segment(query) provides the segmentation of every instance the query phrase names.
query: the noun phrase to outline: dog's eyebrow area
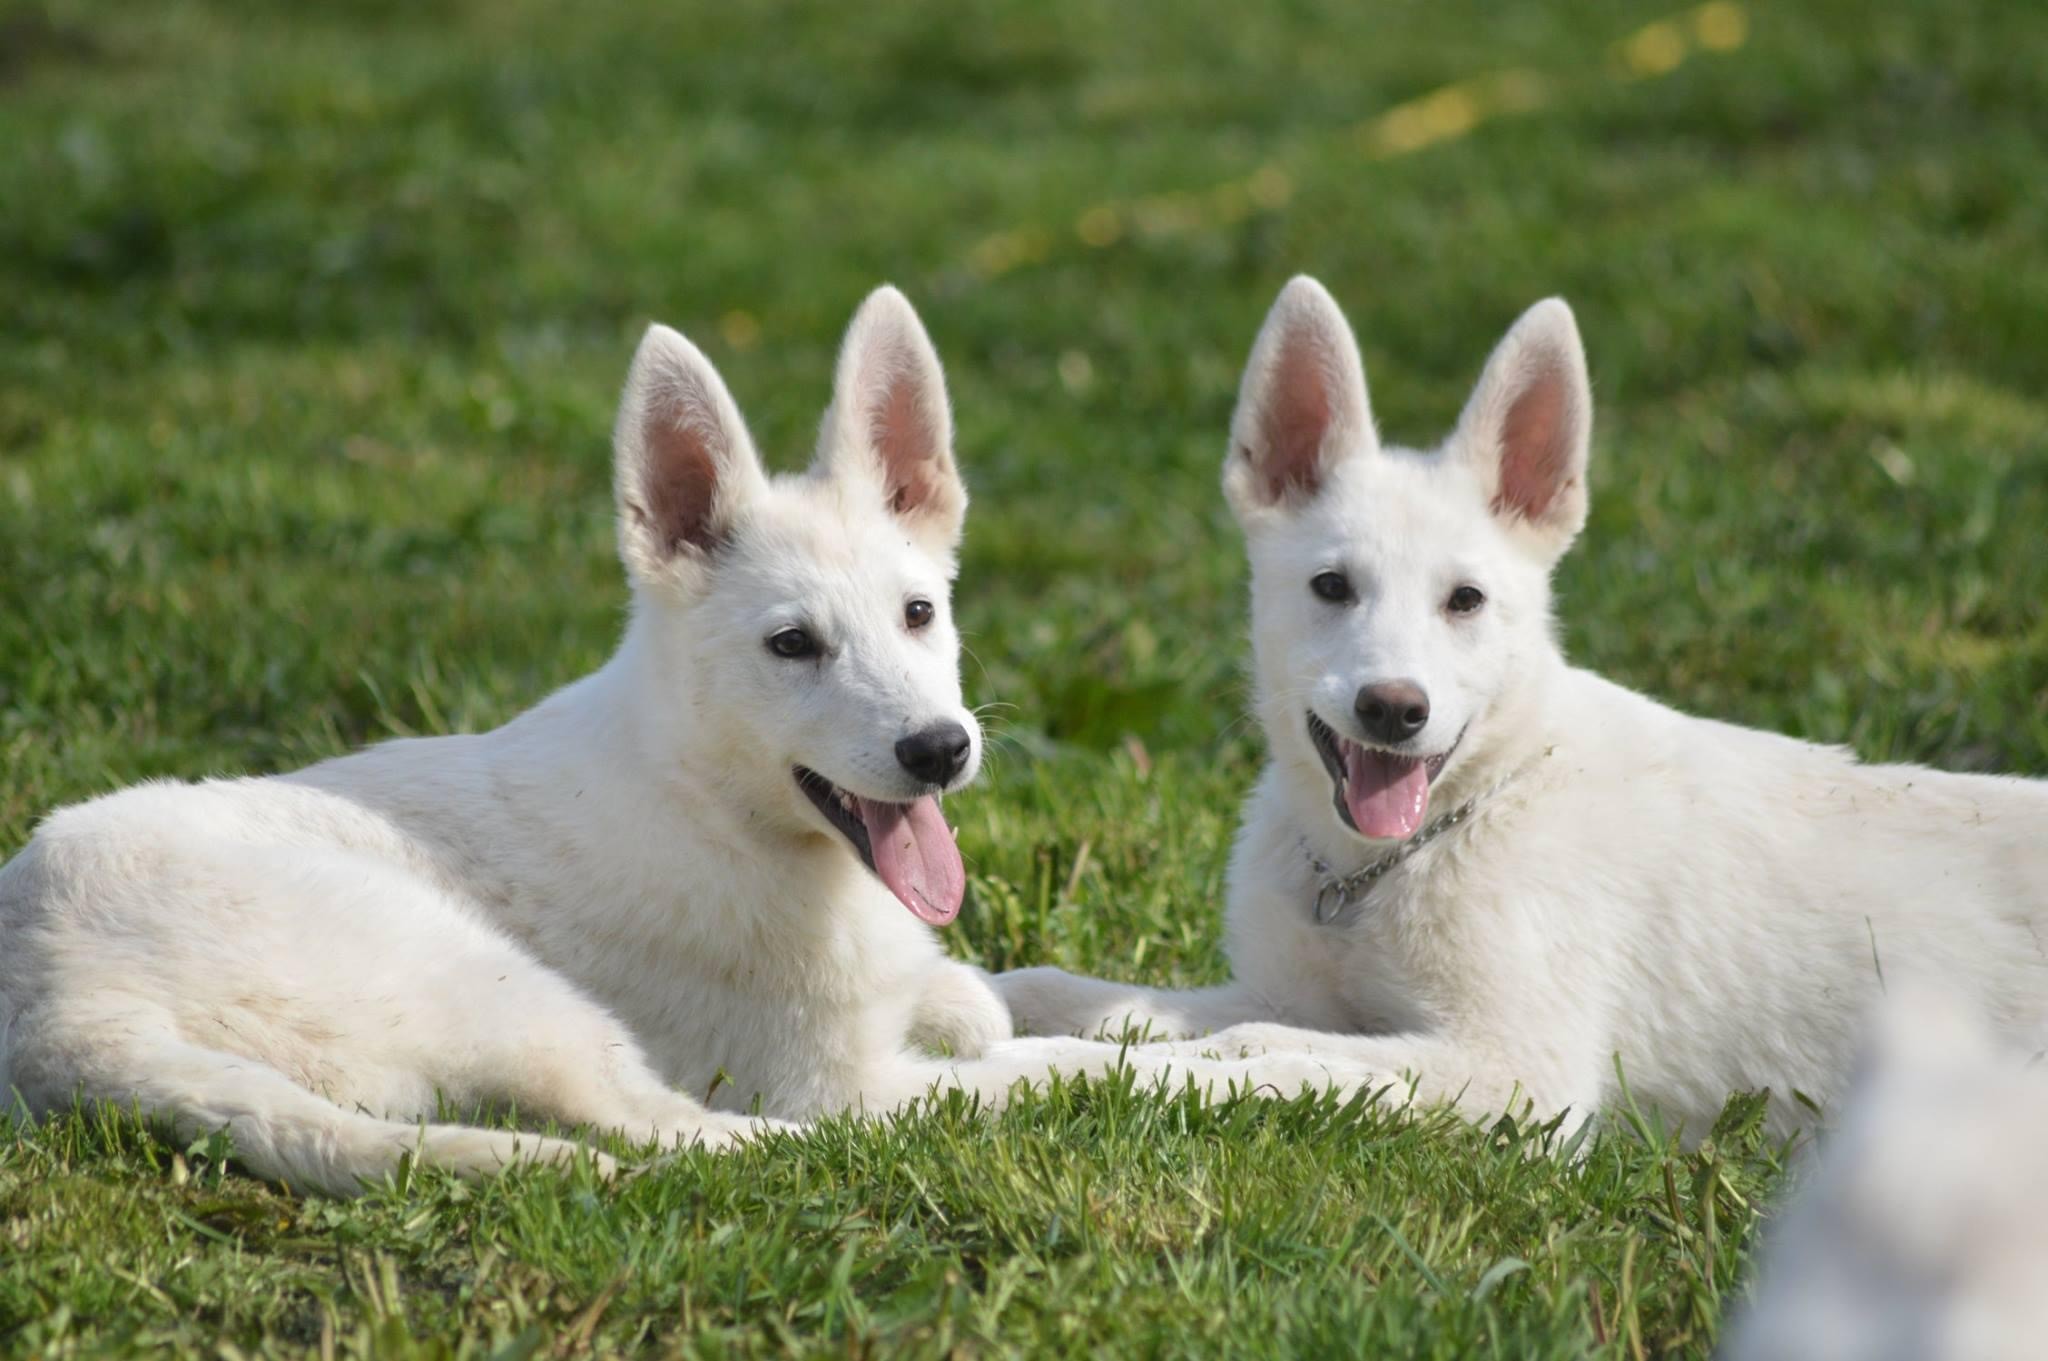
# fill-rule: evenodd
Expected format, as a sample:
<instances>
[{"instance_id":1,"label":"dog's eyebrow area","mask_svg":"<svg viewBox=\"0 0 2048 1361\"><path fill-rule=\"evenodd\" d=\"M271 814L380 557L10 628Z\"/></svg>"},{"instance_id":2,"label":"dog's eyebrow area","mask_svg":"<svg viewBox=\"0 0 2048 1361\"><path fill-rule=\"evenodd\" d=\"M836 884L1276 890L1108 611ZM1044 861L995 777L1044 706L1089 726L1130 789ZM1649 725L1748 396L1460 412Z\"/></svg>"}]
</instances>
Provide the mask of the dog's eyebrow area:
<instances>
[{"instance_id":1,"label":"dog's eyebrow area","mask_svg":"<svg viewBox=\"0 0 2048 1361\"><path fill-rule=\"evenodd\" d=\"M1486 586L1492 574L1485 565L1474 563L1453 563L1440 571L1435 578L1444 590L1460 585Z\"/></svg>"}]
</instances>

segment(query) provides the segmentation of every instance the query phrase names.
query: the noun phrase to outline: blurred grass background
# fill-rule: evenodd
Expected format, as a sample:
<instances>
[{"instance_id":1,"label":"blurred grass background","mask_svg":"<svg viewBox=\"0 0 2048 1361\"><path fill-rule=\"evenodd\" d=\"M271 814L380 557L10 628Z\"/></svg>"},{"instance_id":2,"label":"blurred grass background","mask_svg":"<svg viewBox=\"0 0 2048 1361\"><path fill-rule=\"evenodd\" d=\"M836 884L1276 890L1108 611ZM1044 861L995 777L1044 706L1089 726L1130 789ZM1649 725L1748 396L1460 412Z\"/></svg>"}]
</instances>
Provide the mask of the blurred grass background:
<instances>
[{"instance_id":1,"label":"blurred grass background","mask_svg":"<svg viewBox=\"0 0 2048 1361\"><path fill-rule=\"evenodd\" d=\"M488 727L601 661L617 635L623 596L610 538L607 427L633 341L650 318L680 326L720 364L771 463L805 460L849 309L881 279L909 290L946 360L974 508L959 595L971 701L1006 705L991 777L954 803L974 896L952 948L991 966L1045 961L1166 981L1216 978L1221 860L1259 742L1246 720L1240 550L1215 485L1239 365L1275 289L1298 269L1323 278L1357 326L1383 431L1422 444L1447 428L1494 338L1536 296L1567 295L1590 347L1597 403L1593 522L1559 578L1564 636L1575 659L1696 711L1954 768L2048 773L2048 389L2047 9L2006 3L1553 4L1002 0L960 6L397 0L0 0L0 855L18 848L41 812L143 776L279 770L393 734ZM1712 1313L1661 1334L1678 1350L1700 1345ZM1572 1313L1560 1339L1603 1333Z\"/></svg>"}]
</instances>

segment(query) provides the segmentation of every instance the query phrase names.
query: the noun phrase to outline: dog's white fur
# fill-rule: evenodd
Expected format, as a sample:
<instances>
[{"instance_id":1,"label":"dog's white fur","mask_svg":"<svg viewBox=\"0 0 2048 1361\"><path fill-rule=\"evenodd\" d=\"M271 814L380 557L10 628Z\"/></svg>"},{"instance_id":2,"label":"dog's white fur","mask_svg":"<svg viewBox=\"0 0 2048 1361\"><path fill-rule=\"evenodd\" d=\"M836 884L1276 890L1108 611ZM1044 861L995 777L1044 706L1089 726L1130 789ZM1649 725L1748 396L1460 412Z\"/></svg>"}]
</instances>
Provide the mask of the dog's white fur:
<instances>
[{"instance_id":1,"label":"dog's white fur","mask_svg":"<svg viewBox=\"0 0 2048 1361\"><path fill-rule=\"evenodd\" d=\"M1785 1217L1769 1231L1753 1305L1740 1313L1721 1354L1725 1361L2023 1361L2041 1356L2048 1334L2048 1194L2048 1081L2035 1056L2001 1053L1982 1022L1960 998L1896 986L1884 1005L1838 1128L1830 1131Z\"/></svg>"},{"instance_id":2,"label":"dog's white fur","mask_svg":"<svg viewBox=\"0 0 2048 1361\"><path fill-rule=\"evenodd\" d=\"M792 1120L841 1109L887 1111L945 1084L997 1099L1017 1080L1115 1067L1114 1045L1010 1038L1008 1014L978 972L944 957L931 931L879 882L793 780L797 763L870 800L906 801L925 793L891 754L896 740L940 719L960 723L972 739L954 788L974 777L981 739L962 697L947 598L967 498L952 461L950 413L937 357L908 302L882 288L849 327L812 471L769 479L719 375L682 335L653 326L636 355L614 430L619 536L634 603L622 645L605 666L492 733L392 742L284 777L147 784L54 813L0 876L0 1081L33 1115L82 1097L138 1105L188 1136L223 1128L259 1174L343 1195L390 1170L406 1150L464 1173L572 1155L567 1141L429 1122L440 1100L622 1131L641 1140L723 1142L761 1127L744 1110ZM1136 1063L1147 1076L1297 1086L1331 1077L1322 1061L1216 1064L1154 1056ZM819 642L817 659L775 657L763 640L799 623ZM935 607L924 628L906 627L912 597Z\"/></svg>"},{"instance_id":3,"label":"dog's white fur","mask_svg":"<svg viewBox=\"0 0 2048 1361\"><path fill-rule=\"evenodd\" d=\"M1032 968L996 980L1025 1031L1089 1034L1131 1026L1205 1038L1202 1051L1304 1050L1344 1057L1478 1116L1529 1101L1537 1113L1591 1112L1616 1093L1616 1059L1634 1095L1702 1134L1732 1091L1770 1088L1776 1129L1799 1123L1798 1092L1824 1104L1850 1071L1857 1018L1878 990L1878 972L1925 976L1978 997L2002 1034L2038 1048L2048 991L2048 785L1859 762L1846 752L1681 714L1566 663L1553 635L1550 574L1584 522L1591 397L1575 318L1559 299L1532 306L1494 351L1452 435L1430 453L1380 445L1354 339L1337 305L1313 279L1297 278L1280 295L1249 359L1223 483L1249 543L1257 705L1272 755L1242 820L1230 870L1226 933L1235 981L1218 989L1174 994ZM1352 698L1362 685L1400 677L1429 695L1429 721L1403 751L1450 756L1430 792L1430 817L1479 798L1470 820L1416 850L1335 925L1316 924L1310 855L1344 873L1380 858L1396 842L1367 840L1344 825L1305 722L1309 710L1350 740L1364 740ZM1332 568L1350 576L1356 600L1336 605L1311 594L1311 578ZM1465 583L1485 592L1480 609L1457 615L1446 602Z\"/></svg>"}]
</instances>

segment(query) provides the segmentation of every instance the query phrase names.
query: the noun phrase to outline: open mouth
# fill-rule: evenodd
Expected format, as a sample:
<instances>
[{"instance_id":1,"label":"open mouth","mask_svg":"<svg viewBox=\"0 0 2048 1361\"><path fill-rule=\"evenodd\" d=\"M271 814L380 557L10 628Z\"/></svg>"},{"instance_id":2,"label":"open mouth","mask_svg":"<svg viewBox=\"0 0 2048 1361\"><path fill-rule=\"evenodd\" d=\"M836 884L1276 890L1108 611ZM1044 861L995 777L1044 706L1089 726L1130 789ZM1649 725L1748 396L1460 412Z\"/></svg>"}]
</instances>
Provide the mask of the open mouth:
<instances>
[{"instance_id":1,"label":"open mouth","mask_svg":"<svg viewBox=\"0 0 2048 1361\"><path fill-rule=\"evenodd\" d=\"M800 788L833 827L843 834L862 861L918 919L939 927L956 918L964 896L964 869L952 831L945 821L936 796L927 795L906 803L867 800L841 788L814 771L798 766L792 771Z\"/></svg>"},{"instance_id":2,"label":"open mouth","mask_svg":"<svg viewBox=\"0 0 2048 1361\"><path fill-rule=\"evenodd\" d=\"M1314 746L1333 783L1333 801L1340 820L1353 831L1373 839L1405 840L1421 828L1427 813L1430 786L1462 739L1462 732L1446 751L1427 757L1414 757L1363 745L1341 736L1312 712L1307 714L1308 731Z\"/></svg>"}]
</instances>

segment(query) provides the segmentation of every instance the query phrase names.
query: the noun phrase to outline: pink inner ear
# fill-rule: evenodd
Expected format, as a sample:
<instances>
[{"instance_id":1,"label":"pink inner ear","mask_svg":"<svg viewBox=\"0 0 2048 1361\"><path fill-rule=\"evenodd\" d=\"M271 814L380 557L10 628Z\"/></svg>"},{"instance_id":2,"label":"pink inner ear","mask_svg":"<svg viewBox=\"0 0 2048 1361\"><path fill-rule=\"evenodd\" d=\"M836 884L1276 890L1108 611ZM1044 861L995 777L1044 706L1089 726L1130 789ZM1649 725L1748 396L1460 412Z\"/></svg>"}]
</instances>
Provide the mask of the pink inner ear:
<instances>
[{"instance_id":1,"label":"pink inner ear","mask_svg":"<svg viewBox=\"0 0 2048 1361\"><path fill-rule=\"evenodd\" d=\"M1333 419L1330 378L1324 359L1312 339L1299 335L1286 338L1274 363L1271 384L1262 415L1261 430L1267 453L1261 470L1269 498L1277 501L1293 490L1313 493L1320 481L1322 448Z\"/></svg>"},{"instance_id":2,"label":"pink inner ear","mask_svg":"<svg viewBox=\"0 0 2048 1361\"><path fill-rule=\"evenodd\" d=\"M934 486L932 474L937 452L929 425L923 416L910 383L899 380L891 382L871 421L871 436L875 450L883 466L891 509L899 514L916 509L930 499Z\"/></svg>"},{"instance_id":3,"label":"pink inner ear","mask_svg":"<svg viewBox=\"0 0 2048 1361\"><path fill-rule=\"evenodd\" d=\"M1573 484L1568 383L1562 374L1547 370L1532 377L1510 407L1502 423L1499 486L1492 506L1496 513L1513 512L1533 521L1541 519Z\"/></svg>"},{"instance_id":4,"label":"pink inner ear","mask_svg":"<svg viewBox=\"0 0 2048 1361\"><path fill-rule=\"evenodd\" d=\"M645 458L643 485L647 513L666 550L672 553L685 546L708 552L723 537L714 529L713 512L717 489L718 469L711 441L716 438L689 403L652 406L644 419L642 435Z\"/></svg>"}]
</instances>

